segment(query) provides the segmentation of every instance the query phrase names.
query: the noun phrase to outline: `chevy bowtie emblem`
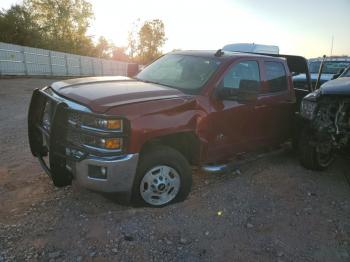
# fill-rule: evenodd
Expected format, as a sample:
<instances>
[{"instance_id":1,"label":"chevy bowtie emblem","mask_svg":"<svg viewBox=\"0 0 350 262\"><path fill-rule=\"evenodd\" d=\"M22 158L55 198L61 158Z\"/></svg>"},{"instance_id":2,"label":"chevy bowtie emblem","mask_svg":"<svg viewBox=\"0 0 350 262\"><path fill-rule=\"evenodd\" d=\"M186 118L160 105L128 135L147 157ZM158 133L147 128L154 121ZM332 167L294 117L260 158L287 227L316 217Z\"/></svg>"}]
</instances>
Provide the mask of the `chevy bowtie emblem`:
<instances>
[{"instance_id":1,"label":"chevy bowtie emblem","mask_svg":"<svg viewBox=\"0 0 350 262\"><path fill-rule=\"evenodd\" d=\"M219 141L220 141L224 140L225 136L221 133L222 134L218 134L216 137L216 140Z\"/></svg>"}]
</instances>

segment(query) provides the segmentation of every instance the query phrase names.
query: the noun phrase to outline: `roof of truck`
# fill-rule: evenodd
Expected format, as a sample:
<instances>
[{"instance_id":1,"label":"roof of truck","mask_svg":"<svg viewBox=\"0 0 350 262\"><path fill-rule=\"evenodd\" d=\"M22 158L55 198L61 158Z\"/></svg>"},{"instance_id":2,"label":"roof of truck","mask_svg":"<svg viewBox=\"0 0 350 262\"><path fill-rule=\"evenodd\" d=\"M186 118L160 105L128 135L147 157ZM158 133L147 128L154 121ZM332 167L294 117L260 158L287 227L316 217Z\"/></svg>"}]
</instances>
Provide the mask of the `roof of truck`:
<instances>
[{"instance_id":1,"label":"roof of truck","mask_svg":"<svg viewBox=\"0 0 350 262\"><path fill-rule=\"evenodd\" d=\"M172 54L191 55L195 56L199 56L208 58L212 57L213 58L217 58L223 60L227 60L238 57L243 57L241 56L248 57L262 57L269 58L273 57L278 59L279 57L253 53L234 52L222 50L222 55L218 56L215 56L218 50L186 50L184 51L174 51L170 53Z\"/></svg>"}]
</instances>

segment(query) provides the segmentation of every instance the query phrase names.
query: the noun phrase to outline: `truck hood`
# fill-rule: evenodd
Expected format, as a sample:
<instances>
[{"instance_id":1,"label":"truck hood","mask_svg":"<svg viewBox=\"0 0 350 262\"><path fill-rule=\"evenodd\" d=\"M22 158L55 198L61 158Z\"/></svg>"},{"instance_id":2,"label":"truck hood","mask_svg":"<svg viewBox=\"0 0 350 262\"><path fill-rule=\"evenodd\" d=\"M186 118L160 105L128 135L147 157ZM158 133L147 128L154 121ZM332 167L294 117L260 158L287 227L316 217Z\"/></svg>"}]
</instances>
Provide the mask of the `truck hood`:
<instances>
[{"instance_id":1,"label":"truck hood","mask_svg":"<svg viewBox=\"0 0 350 262\"><path fill-rule=\"evenodd\" d=\"M176 89L156 84L139 81L126 77L89 77L85 78L71 79L53 83L51 87L55 92L64 97L86 106L90 108L93 111L99 113L104 113L109 109L116 106L133 103L137 103L147 101L163 99L179 98L186 95L184 93Z\"/></svg>"},{"instance_id":2,"label":"truck hood","mask_svg":"<svg viewBox=\"0 0 350 262\"><path fill-rule=\"evenodd\" d=\"M324 95L350 95L350 77L343 77L330 81L327 82L321 86L321 94Z\"/></svg>"}]
</instances>

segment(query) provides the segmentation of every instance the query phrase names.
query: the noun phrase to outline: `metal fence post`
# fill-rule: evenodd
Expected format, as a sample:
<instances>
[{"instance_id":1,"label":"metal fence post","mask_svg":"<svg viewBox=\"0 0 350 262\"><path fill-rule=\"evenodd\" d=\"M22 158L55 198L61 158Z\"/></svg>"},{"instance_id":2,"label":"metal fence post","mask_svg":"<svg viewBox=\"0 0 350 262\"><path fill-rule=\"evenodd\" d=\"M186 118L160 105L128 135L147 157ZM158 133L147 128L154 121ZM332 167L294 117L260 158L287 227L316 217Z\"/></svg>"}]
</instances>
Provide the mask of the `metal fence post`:
<instances>
[{"instance_id":1,"label":"metal fence post","mask_svg":"<svg viewBox=\"0 0 350 262\"><path fill-rule=\"evenodd\" d=\"M83 74L82 61L82 56L79 56L79 71L80 69L79 73L80 71L80 76L84 75Z\"/></svg>"},{"instance_id":2,"label":"metal fence post","mask_svg":"<svg viewBox=\"0 0 350 262\"><path fill-rule=\"evenodd\" d=\"M52 51L49 51L49 64L51 76L53 76L53 70L52 55Z\"/></svg>"},{"instance_id":3,"label":"metal fence post","mask_svg":"<svg viewBox=\"0 0 350 262\"><path fill-rule=\"evenodd\" d=\"M64 54L65 60L66 72L66 76L69 76L68 62L68 58L67 54Z\"/></svg>"},{"instance_id":4,"label":"metal fence post","mask_svg":"<svg viewBox=\"0 0 350 262\"><path fill-rule=\"evenodd\" d=\"M24 70L25 68L24 74L27 75L28 75L28 70L27 61L24 49L24 47L22 47L21 50L21 52L23 56Z\"/></svg>"},{"instance_id":5,"label":"metal fence post","mask_svg":"<svg viewBox=\"0 0 350 262\"><path fill-rule=\"evenodd\" d=\"M94 59L90 58L90 62L92 67L92 72L93 76L96 76L95 68L94 63Z\"/></svg>"}]
</instances>

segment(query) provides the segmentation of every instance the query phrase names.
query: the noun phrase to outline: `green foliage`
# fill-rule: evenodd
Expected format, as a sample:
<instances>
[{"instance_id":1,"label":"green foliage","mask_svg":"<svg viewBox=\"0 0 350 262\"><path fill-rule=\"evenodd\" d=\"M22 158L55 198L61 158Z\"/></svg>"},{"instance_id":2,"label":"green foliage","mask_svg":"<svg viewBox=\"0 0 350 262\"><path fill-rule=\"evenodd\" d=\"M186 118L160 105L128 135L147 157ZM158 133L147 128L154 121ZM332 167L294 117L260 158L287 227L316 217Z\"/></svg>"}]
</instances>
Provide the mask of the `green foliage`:
<instances>
[{"instance_id":1,"label":"green foliage","mask_svg":"<svg viewBox=\"0 0 350 262\"><path fill-rule=\"evenodd\" d=\"M15 5L6 11L0 11L0 41L22 45L28 45L34 47L41 47L45 45L41 29L39 26L25 7L19 5Z\"/></svg>"},{"instance_id":2,"label":"green foliage","mask_svg":"<svg viewBox=\"0 0 350 262\"><path fill-rule=\"evenodd\" d=\"M31 10L31 14L33 18L38 24L42 30L43 34L48 46L55 50L69 52L83 55L90 53L93 49L93 44L91 38L85 35L93 17L92 6L90 3L84 0L25 0L24 5L28 10Z\"/></svg>"},{"instance_id":3,"label":"green foliage","mask_svg":"<svg viewBox=\"0 0 350 262\"><path fill-rule=\"evenodd\" d=\"M146 21L142 26L139 31L138 36L139 38L137 48L137 52L139 57L139 61L144 64L148 64L149 63L161 55L161 48L164 44L166 40L164 27L164 23L158 19L153 19L155 20Z\"/></svg>"},{"instance_id":4,"label":"green foliage","mask_svg":"<svg viewBox=\"0 0 350 262\"><path fill-rule=\"evenodd\" d=\"M134 25L134 30L129 33L128 40L128 47L118 47L104 37L100 37L95 45L92 40L91 36L87 36L87 31L93 18L92 5L86 0L24 0L23 5L14 5L7 10L0 10L0 41L22 45L59 51L102 58L110 58L122 61L134 61L147 64L161 55L161 49L166 40L164 29L164 24L161 20L157 19L146 21L139 27L140 19Z\"/></svg>"}]
</instances>

